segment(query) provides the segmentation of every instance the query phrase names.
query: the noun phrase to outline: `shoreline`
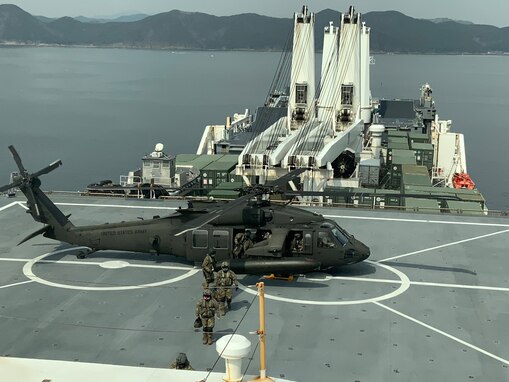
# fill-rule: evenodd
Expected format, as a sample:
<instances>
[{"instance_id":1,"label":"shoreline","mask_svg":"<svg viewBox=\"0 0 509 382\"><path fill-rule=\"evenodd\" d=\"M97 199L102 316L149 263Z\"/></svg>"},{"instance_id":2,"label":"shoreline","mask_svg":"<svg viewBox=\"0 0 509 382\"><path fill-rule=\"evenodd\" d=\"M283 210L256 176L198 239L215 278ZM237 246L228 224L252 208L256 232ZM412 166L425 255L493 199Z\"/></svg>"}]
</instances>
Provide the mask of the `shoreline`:
<instances>
[{"instance_id":1,"label":"shoreline","mask_svg":"<svg viewBox=\"0 0 509 382\"><path fill-rule=\"evenodd\" d=\"M85 45L75 44L56 44L34 43L12 42L0 42L0 48L45 48L49 47L58 48L77 48L100 49L119 49L140 50L163 51L168 51L171 53L175 51L182 52L244 52L267 53L279 53L283 52L282 50L272 49L206 49L194 48L172 47L129 46L125 45L97 45L89 44ZM501 52L486 52L482 53L462 52L397 52L371 51L370 54L377 55L406 55L457 56L509 56L509 52L499 51ZM323 51L317 50L314 54L321 54Z\"/></svg>"}]
</instances>

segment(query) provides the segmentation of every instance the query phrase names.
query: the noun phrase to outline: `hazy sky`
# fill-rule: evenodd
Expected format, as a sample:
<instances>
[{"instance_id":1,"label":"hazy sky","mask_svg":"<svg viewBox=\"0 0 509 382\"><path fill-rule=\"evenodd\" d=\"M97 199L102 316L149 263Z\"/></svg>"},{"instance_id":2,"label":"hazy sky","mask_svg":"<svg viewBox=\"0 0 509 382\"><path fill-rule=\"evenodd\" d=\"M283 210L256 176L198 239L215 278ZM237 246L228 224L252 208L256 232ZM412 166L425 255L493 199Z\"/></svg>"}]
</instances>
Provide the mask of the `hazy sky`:
<instances>
[{"instance_id":1,"label":"hazy sky","mask_svg":"<svg viewBox=\"0 0 509 382\"><path fill-rule=\"evenodd\" d=\"M427 0L423 1L401 0L360 0L356 1L320 0L305 1L287 0L12 0L8 3L16 4L31 14L50 17L73 16L80 16L97 17L138 13L153 14L169 11L175 9L187 11L197 11L220 16L250 12L277 17L291 17L294 11L298 11L303 4L307 4L312 11L317 12L322 9L329 8L344 12L350 5L354 5L360 12L364 13L375 10L397 10L409 16L417 18L438 18L445 17L454 19L471 21L480 24L488 24L498 26L509 26L509 0Z\"/></svg>"}]
</instances>

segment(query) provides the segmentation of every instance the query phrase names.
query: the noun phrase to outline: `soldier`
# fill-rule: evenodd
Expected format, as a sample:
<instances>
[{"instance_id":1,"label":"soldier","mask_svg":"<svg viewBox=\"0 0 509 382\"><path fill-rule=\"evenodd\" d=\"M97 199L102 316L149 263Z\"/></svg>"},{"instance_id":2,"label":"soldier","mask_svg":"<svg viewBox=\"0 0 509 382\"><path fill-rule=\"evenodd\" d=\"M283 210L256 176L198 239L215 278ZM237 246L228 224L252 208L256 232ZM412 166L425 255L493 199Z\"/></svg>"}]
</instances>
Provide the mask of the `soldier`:
<instances>
[{"instance_id":1,"label":"soldier","mask_svg":"<svg viewBox=\"0 0 509 382\"><path fill-rule=\"evenodd\" d=\"M190 363L185 353L179 353L179 354L176 359L170 366L171 369L192 370L194 370L190 364Z\"/></svg>"},{"instance_id":2,"label":"soldier","mask_svg":"<svg viewBox=\"0 0 509 382\"><path fill-rule=\"evenodd\" d=\"M244 233L240 232L235 235L234 240L233 257L235 258L239 258L242 256L243 252L243 245L245 238L245 237Z\"/></svg>"},{"instance_id":3,"label":"soldier","mask_svg":"<svg viewBox=\"0 0 509 382\"><path fill-rule=\"evenodd\" d=\"M225 315L225 302L229 311L231 308L231 302L233 293L232 290L233 285L235 285L237 291L238 289L238 283L236 275L233 271L229 269L229 264L227 261L223 261L221 265L221 270L217 272L216 284L217 292L217 296L221 315Z\"/></svg>"},{"instance_id":4,"label":"soldier","mask_svg":"<svg viewBox=\"0 0 509 382\"><path fill-rule=\"evenodd\" d=\"M202 342L205 346L205 344L212 345L212 334L215 323L215 316L219 317L219 309L218 302L212 298L212 294L209 289L205 289L203 293L203 297L197 302L196 309L196 317L201 319L203 330L203 335Z\"/></svg>"},{"instance_id":5,"label":"soldier","mask_svg":"<svg viewBox=\"0 0 509 382\"><path fill-rule=\"evenodd\" d=\"M243 245L243 253L245 254L248 249L252 247L253 247L254 244L251 236L252 236L250 231L246 231L245 239Z\"/></svg>"},{"instance_id":6,"label":"soldier","mask_svg":"<svg viewBox=\"0 0 509 382\"><path fill-rule=\"evenodd\" d=\"M209 284L213 283L214 281L214 270L216 263L215 254L215 250L210 250L206 255L202 263L202 269L205 280L204 287L208 288Z\"/></svg>"},{"instance_id":7,"label":"soldier","mask_svg":"<svg viewBox=\"0 0 509 382\"><path fill-rule=\"evenodd\" d=\"M293 238L291 244L291 250L294 252L301 252L303 251L303 247L302 236L300 233L296 233Z\"/></svg>"}]
</instances>

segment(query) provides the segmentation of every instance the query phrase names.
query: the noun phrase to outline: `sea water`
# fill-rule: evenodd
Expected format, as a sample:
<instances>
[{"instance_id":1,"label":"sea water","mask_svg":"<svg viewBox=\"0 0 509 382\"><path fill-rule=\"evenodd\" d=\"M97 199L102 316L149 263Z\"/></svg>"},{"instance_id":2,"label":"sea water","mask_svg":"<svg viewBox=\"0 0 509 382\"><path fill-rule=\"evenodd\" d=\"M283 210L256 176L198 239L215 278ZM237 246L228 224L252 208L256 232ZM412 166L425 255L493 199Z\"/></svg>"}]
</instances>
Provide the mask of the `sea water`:
<instances>
[{"instance_id":1,"label":"sea water","mask_svg":"<svg viewBox=\"0 0 509 382\"><path fill-rule=\"evenodd\" d=\"M140 167L142 156L152 151L156 143L162 142L168 154L195 153L206 124L224 124L227 115L252 110L264 103L281 55L276 52L210 52L80 48L32 47L0 48L0 184L7 183L15 165L6 146L13 143L20 153L27 169L36 171L59 157L65 165L43 178L44 189L69 190L83 190L87 184L103 179L119 180L119 176ZM437 55L375 55L375 63L371 67L371 87L373 98L419 98L421 85L427 82L431 84L440 118L453 120L453 130L465 134L468 171L492 209L509 210L509 179L506 167L509 137L507 117L509 80L509 56Z\"/></svg>"}]
</instances>

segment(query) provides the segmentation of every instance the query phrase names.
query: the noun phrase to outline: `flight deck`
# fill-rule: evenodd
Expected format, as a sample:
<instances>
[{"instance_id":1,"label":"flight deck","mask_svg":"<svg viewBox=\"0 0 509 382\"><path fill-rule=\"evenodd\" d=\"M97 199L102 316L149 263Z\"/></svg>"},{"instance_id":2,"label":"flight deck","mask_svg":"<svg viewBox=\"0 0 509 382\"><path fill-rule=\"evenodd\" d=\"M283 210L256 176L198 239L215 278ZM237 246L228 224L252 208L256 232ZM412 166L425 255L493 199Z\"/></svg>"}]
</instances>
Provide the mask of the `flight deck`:
<instances>
[{"instance_id":1,"label":"flight deck","mask_svg":"<svg viewBox=\"0 0 509 382\"><path fill-rule=\"evenodd\" d=\"M370 247L371 257L364 262L331 270L297 276L294 281L265 280L268 375L296 381L316 381L337 380L353 382L384 381L509 381L509 272L509 219L501 217L423 214L331 208L308 207L335 221ZM167 369L179 352L186 352L194 370L223 373L225 367L213 346L201 345L202 329L194 329L195 305L202 293L203 278L200 267L174 256L110 251L95 252L84 259L77 259L79 248L38 236L17 247L19 241L42 226L26 214L25 197L0 198L0 357L0 371L9 358L20 358L35 364L41 360L126 366L138 369ZM88 197L50 193L49 198L78 226L150 218L170 214L185 201L134 200ZM257 376L259 367L257 330L259 317L256 284L259 276L239 275L240 289L234 296L232 310L215 322L215 338L234 333L245 335L252 343L252 356L243 361L243 373Z\"/></svg>"}]
</instances>

